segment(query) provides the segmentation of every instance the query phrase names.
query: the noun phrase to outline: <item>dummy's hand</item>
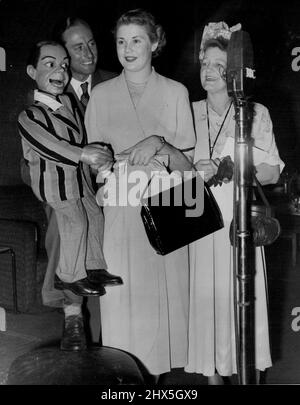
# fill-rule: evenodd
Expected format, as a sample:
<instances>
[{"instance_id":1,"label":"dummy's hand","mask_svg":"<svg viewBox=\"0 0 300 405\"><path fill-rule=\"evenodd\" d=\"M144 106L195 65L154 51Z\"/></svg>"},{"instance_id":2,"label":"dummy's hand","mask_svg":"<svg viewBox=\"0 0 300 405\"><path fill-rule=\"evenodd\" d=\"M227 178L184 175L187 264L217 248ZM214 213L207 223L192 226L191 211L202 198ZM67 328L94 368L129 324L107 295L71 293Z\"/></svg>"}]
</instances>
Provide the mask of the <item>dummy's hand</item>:
<instances>
[{"instance_id":1,"label":"dummy's hand","mask_svg":"<svg viewBox=\"0 0 300 405\"><path fill-rule=\"evenodd\" d=\"M113 161L108 161L107 163L101 166L97 165L90 165L90 166L93 171L93 172L104 171L102 172L109 170L113 167L114 163Z\"/></svg>"},{"instance_id":2,"label":"dummy's hand","mask_svg":"<svg viewBox=\"0 0 300 405\"><path fill-rule=\"evenodd\" d=\"M195 163L195 166L198 171L203 171L204 173L204 181L207 182L217 173L218 168L217 164L214 160L210 159L200 159L199 161Z\"/></svg>"},{"instance_id":3,"label":"dummy's hand","mask_svg":"<svg viewBox=\"0 0 300 405\"><path fill-rule=\"evenodd\" d=\"M108 147L99 145L87 145L83 148L80 160L85 163L92 166L95 168L109 164L113 165L113 158L111 150Z\"/></svg>"},{"instance_id":4,"label":"dummy's hand","mask_svg":"<svg viewBox=\"0 0 300 405\"><path fill-rule=\"evenodd\" d=\"M117 160L128 159L128 162L132 165L148 165L150 161L162 147L162 143L159 137L155 135L153 135L139 142L133 146L123 151L119 154L115 155Z\"/></svg>"}]
</instances>

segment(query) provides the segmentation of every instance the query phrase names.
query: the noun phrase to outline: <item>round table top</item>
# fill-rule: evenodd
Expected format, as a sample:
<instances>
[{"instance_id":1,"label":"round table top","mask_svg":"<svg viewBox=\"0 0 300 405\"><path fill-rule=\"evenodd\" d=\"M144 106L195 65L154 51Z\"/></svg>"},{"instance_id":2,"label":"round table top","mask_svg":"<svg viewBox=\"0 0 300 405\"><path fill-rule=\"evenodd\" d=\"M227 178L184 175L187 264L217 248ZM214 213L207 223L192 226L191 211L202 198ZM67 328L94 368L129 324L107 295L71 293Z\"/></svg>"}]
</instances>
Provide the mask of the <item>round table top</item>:
<instances>
[{"instance_id":1,"label":"round table top","mask_svg":"<svg viewBox=\"0 0 300 405\"><path fill-rule=\"evenodd\" d=\"M9 371L7 381L7 385L105 385L144 384L141 372L134 358L125 352L117 349L106 347L99 347L76 352L61 351L58 347L43 347L45 348L35 349L17 358L12 364Z\"/></svg>"}]
</instances>

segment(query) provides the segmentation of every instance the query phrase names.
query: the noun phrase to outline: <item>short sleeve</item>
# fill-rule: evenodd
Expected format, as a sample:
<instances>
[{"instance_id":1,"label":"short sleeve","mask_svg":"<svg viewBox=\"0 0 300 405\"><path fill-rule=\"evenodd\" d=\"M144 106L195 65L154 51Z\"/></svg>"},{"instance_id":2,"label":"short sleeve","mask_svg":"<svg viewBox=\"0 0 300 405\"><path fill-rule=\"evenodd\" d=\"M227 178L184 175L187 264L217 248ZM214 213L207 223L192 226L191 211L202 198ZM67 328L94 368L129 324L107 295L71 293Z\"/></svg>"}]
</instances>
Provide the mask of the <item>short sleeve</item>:
<instances>
[{"instance_id":1,"label":"short sleeve","mask_svg":"<svg viewBox=\"0 0 300 405\"><path fill-rule=\"evenodd\" d=\"M253 121L252 132L252 136L254 140L253 149L253 160L255 166L264 163L268 164L272 166L279 165L280 167L280 171L282 171L284 167L284 163L280 158L276 143L275 138L273 131L273 126L271 118L268 109L264 106L260 104L256 103L254 110L255 111Z\"/></svg>"},{"instance_id":2,"label":"short sleeve","mask_svg":"<svg viewBox=\"0 0 300 405\"><path fill-rule=\"evenodd\" d=\"M176 134L173 145L192 158L194 157L194 152L196 140L191 109L191 106L189 100L188 92L186 88L182 85L182 90L178 96L177 107L177 129Z\"/></svg>"}]
</instances>

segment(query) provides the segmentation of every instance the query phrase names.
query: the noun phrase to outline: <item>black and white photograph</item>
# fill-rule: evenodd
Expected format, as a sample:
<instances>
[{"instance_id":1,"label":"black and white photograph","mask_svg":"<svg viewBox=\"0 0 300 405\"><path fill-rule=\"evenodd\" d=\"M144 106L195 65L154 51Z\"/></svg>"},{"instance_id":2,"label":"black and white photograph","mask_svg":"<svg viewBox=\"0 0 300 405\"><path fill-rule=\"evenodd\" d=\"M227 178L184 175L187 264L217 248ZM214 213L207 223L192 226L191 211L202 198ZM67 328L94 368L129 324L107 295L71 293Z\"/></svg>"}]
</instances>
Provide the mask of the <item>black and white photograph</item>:
<instances>
[{"instance_id":1,"label":"black and white photograph","mask_svg":"<svg viewBox=\"0 0 300 405\"><path fill-rule=\"evenodd\" d=\"M200 399L205 386L255 386L300 385L300 21L300 1L234 0L174 0L170 3L159 0L0 0L0 386L19 386L90 387L97 399L121 399L133 402L139 399Z\"/></svg>"}]
</instances>

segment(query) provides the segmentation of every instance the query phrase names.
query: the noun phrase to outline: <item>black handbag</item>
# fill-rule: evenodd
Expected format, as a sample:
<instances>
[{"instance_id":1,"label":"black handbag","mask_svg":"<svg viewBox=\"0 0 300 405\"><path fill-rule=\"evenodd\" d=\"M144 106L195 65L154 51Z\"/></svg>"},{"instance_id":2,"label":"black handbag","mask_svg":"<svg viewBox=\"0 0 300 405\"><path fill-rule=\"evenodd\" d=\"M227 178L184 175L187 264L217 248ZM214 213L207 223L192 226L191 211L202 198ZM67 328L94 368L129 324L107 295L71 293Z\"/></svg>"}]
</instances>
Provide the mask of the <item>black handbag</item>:
<instances>
[{"instance_id":1,"label":"black handbag","mask_svg":"<svg viewBox=\"0 0 300 405\"><path fill-rule=\"evenodd\" d=\"M157 253L161 255L165 255L208 235L224 227L222 215L214 197L208 186L203 180L201 176L197 175L155 196L155 203L153 203L153 197L142 199L141 217L150 243ZM191 214L193 209L196 209L197 200L194 207L187 204L183 195L187 189L195 195L195 191L197 187L201 187L203 200L203 210L200 215L194 216L187 216L188 210ZM182 198L182 204L176 203L176 197L181 194ZM171 203L167 206L156 202L166 201Z\"/></svg>"},{"instance_id":2,"label":"black handbag","mask_svg":"<svg viewBox=\"0 0 300 405\"><path fill-rule=\"evenodd\" d=\"M256 183L258 192L261 198L261 202L257 200L252 201L251 208L251 226L253 242L255 246L266 246L274 243L281 233L281 229L279 221L274 217L274 212L267 199L260 184L255 175L254 174L254 179ZM233 220L230 227L230 239L232 245L233 243Z\"/></svg>"}]
</instances>

